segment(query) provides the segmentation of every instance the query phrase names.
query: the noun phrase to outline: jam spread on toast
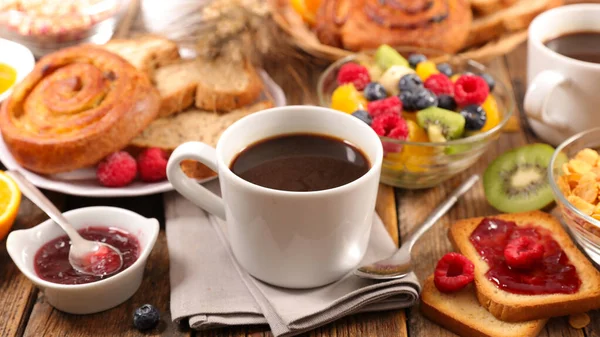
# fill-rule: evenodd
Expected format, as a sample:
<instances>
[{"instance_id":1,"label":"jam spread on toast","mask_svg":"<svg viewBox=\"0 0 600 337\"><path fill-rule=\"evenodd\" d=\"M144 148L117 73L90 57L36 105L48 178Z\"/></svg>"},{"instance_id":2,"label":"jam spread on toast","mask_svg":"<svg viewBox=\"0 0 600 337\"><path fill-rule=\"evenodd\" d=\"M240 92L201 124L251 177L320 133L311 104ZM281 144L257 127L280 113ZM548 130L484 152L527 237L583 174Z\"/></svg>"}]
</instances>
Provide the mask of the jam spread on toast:
<instances>
[{"instance_id":1,"label":"jam spread on toast","mask_svg":"<svg viewBox=\"0 0 600 337\"><path fill-rule=\"evenodd\" d=\"M470 241L490 268L486 274L487 279L503 290L511 293L528 295L551 294L569 294L576 293L582 284L575 267L570 262L567 256L557 241L553 239L550 231L535 225L517 226L515 222L491 218L484 218L470 236ZM510 266L505 257L505 250L510 242L525 236L530 238L537 243L543 246L543 255L527 268L516 268Z\"/></svg>"}]
</instances>

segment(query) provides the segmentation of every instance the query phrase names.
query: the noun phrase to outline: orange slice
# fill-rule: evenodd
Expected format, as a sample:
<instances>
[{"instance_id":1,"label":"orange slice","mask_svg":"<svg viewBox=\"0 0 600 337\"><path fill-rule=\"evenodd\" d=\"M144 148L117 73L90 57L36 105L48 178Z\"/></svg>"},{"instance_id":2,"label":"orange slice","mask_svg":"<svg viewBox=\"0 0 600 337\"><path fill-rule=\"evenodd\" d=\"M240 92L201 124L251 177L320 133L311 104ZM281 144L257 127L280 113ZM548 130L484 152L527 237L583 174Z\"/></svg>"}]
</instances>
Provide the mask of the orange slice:
<instances>
[{"instance_id":1,"label":"orange slice","mask_svg":"<svg viewBox=\"0 0 600 337\"><path fill-rule=\"evenodd\" d=\"M21 193L16 183L7 175L0 171L0 240L4 239L10 230L18 213L21 197Z\"/></svg>"}]
</instances>

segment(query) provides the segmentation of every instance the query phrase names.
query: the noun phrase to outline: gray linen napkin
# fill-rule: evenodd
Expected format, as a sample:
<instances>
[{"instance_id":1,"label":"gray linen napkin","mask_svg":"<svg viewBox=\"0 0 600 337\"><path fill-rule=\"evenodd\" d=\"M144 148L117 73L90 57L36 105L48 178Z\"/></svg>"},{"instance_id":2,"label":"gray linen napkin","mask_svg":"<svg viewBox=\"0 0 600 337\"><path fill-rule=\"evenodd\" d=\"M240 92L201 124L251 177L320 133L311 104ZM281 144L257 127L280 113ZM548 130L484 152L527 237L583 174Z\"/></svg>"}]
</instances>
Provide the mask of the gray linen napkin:
<instances>
[{"instance_id":1,"label":"gray linen napkin","mask_svg":"<svg viewBox=\"0 0 600 337\"><path fill-rule=\"evenodd\" d=\"M174 191L165 195L166 230L170 259L171 311L173 320L178 322L188 318L191 329L203 329L239 325L268 324L275 336L292 336L317 327L352 313L404 308L411 306L417 302L420 285L414 274L400 280L377 282L361 279L350 274L335 283L319 288L304 290L286 289L269 285L252 277L238 265L233 256L227 240L227 228L224 222L200 209ZM368 248L363 263L373 262L391 255L396 248L377 215L374 220ZM214 191L218 192L218 182L214 181L205 185Z\"/></svg>"}]
</instances>

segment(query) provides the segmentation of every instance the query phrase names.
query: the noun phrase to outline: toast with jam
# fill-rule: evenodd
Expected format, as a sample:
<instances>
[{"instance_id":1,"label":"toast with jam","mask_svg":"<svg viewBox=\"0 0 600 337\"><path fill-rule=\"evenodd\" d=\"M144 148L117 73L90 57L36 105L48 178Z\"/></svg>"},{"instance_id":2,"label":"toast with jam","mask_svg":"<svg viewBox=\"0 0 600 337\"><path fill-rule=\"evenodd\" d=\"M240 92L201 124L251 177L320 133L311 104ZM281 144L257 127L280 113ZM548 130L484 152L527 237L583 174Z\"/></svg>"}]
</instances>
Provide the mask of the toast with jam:
<instances>
[{"instance_id":1,"label":"toast with jam","mask_svg":"<svg viewBox=\"0 0 600 337\"><path fill-rule=\"evenodd\" d=\"M470 284L459 291L448 293L439 291L434 284L434 277L430 276L424 283L422 292L420 309L424 316L437 323L460 336L479 337L536 337L545 325L547 319L543 319L521 322L504 322L499 320L483 307L478 302L474 285Z\"/></svg>"},{"instance_id":2,"label":"toast with jam","mask_svg":"<svg viewBox=\"0 0 600 337\"><path fill-rule=\"evenodd\" d=\"M449 236L455 248L474 264L474 282L479 303L499 320L511 322L527 321L586 312L600 307L600 273L576 247L558 221L549 214L537 211L523 213L498 215L460 220L451 226Z\"/></svg>"}]
</instances>

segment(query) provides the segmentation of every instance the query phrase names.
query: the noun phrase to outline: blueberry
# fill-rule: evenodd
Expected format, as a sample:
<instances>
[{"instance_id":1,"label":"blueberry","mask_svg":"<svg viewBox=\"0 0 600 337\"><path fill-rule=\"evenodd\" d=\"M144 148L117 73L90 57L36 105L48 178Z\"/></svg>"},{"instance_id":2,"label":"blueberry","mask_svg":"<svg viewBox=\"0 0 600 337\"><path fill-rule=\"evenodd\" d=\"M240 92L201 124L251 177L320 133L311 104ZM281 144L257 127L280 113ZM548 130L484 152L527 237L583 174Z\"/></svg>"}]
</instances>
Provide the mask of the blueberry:
<instances>
[{"instance_id":1,"label":"blueberry","mask_svg":"<svg viewBox=\"0 0 600 337\"><path fill-rule=\"evenodd\" d=\"M365 98L369 101L381 100L387 97L387 93L384 87L380 84L376 82L370 82L365 88L363 93L364 93Z\"/></svg>"},{"instance_id":2,"label":"blueberry","mask_svg":"<svg viewBox=\"0 0 600 337\"><path fill-rule=\"evenodd\" d=\"M363 110L357 110L351 114L355 117L356 117L370 126L372 122L372 118L370 114L367 111Z\"/></svg>"},{"instance_id":3,"label":"blueberry","mask_svg":"<svg viewBox=\"0 0 600 337\"><path fill-rule=\"evenodd\" d=\"M454 111L456 110L457 106L456 102L452 96L448 95L442 95L438 96L438 107L449 110Z\"/></svg>"},{"instance_id":4,"label":"blueberry","mask_svg":"<svg viewBox=\"0 0 600 337\"><path fill-rule=\"evenodd\" d=\"M421 88L414 93L415 97L414 98L414 106L416 110L422 110L432 106L437 106L438 102L438 98L434 93L427 89Z\"/></svg>"},{"instance_id":5,"label":"blueberry","mask_svg":"<svg viewBox=\"0 0 600 337\"><path fill-rule=\"evenodd\" d=\"M447 63L441 63L437 65L437 70L441 73L449 77L451 77L453 74L453 70L451 66Z\"/></svg>"},{"instance_id":6,"label":"blueberry","mask_svg":"<svg viewBox=\"0 0 600 337\"><path fill-rule=\"evenodd\" d=\"M427 58L425 55L417 53L413 54L411 54L408 58L409 65L414 69L418 64L419 63L427 60Z\"/></svg>"},{"instance_id":7,"label":"blueberry","mask_svg":"<svg viewBox=\"0 0 600 337\"><path fill-rule=\"evenodd\" d=\"M494 88L496 83L495 82L494 78L490 75L486 73L480 75L486 82L489 88L490 93L492 91L493 91Z\"/></svg>"},{"instance_id":8,"label":"blueberry","mask_svg":"<svg viewBox=\"0 0 600 337\"><path fill-rule=\"evenodd\" d=\"M400 78L398 85L400 92L405 91L413 91L416 89L421 88L423 87L423 83L419 76L415 74L411 73L411 74L404 75L404 76Z\"/></svg>"},{"instance_id":9,"label":"blueberry","mask_svg":"<svg viewBox=\"0 0 600 337\"><path fill-rule=\"evenodd\" d=\"M417 110L415 106L415 99L416 97L413 91L402 91L399 95L399 97L402 102L402 109L406 111L415 111Z\"/></svg>"},{"instance_id":10,"label":"blueberry","mask_svg":"<svg viewBox=\"0 0 600 337\"><path fill-rule=\"evenodd\" d=\"M484 110L481 106L477 105L468 105L463 108L460 113L465 119L465 130L470 131L477 131L483 128L486 122L487 118L486 114Z\"/></svg>"},{"instance_id":11,"label":"blueberry","mask_svg":"<svg viewBox=\"0 0 600 337\"><path fill-rule=\"evenodd\" d=\"M159 311L153 306L149 304L146 304L136 309L133 319L134 321L134 326L139 330L146 330L151 329L157 326L159 322L160 316Z\"/></svg>"}]
</instances>

